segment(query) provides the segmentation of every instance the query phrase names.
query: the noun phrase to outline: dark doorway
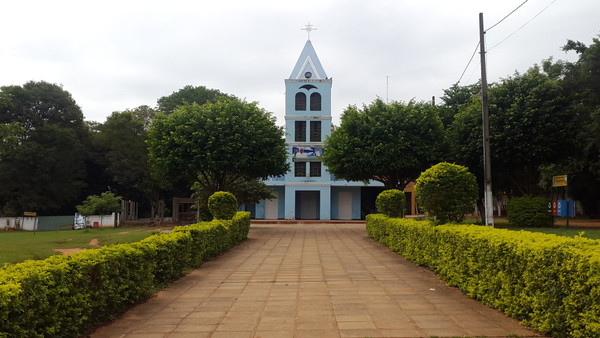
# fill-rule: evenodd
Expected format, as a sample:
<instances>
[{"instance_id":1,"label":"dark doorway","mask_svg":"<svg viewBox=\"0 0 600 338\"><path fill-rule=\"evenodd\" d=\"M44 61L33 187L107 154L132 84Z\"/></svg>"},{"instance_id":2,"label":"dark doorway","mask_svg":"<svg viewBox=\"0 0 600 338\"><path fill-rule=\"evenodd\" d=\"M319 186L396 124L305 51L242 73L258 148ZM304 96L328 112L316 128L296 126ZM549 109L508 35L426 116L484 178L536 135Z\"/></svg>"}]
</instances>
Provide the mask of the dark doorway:
<instances>
[{"instance_id":1,"label":"dark doorway","mask_svg":"<svg viewBox=\"0 0 600 338\"><path fill-rule=\"evenodd\" d=\"M320 191L296 191L296 219L315 220L320 219Z\"/></svg>"},{"instance_id":2,"label":"dark doorway","mask_svg":"<svg viewBox=\"0 0 600 338\"><path fill-rule=\"evenodd\" d=\"M366 215L373 213L377 213L376 206L375 208L375 203L377 196L386 189L383 187L361 187L361 219L365 219Z\"/></svg>"}]
</instances>

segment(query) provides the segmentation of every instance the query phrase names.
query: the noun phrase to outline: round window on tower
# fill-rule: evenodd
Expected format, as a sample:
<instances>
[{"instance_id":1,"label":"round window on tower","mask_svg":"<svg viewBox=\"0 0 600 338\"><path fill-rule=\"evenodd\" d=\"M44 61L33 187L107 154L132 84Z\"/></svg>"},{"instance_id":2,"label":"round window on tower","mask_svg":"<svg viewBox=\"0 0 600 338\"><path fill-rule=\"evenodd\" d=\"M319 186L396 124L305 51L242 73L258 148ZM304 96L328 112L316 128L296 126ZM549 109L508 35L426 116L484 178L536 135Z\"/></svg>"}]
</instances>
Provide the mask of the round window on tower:
<instances>
[{"instance_id":1,"label":"round window on tower","mask_svg":"<svg viewBox=\"0 0 600 338\"><path fill-rule=\"evenodd\" d=\"M312 77L312 73L310 72L305 72L304 76L306 77L304 78L310 79Z\"/></svg>"}]
</instances>

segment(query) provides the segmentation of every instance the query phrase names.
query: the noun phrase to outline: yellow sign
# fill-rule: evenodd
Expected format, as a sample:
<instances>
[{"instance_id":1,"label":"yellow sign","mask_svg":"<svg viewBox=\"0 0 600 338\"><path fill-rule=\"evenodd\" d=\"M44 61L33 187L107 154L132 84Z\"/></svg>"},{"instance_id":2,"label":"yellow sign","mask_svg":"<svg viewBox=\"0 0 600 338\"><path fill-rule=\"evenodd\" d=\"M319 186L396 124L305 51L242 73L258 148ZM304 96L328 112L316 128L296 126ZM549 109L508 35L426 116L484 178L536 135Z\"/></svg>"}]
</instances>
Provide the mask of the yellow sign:
<instances>
[{"instance_id":1,"label":"yellow sign","mask_svg":"<svg viewBox=\"0 0 600 338\"><path fill-rule=\"evenodd\" d=\"M24 216L29 217L36 217L37 215L37 213L35 212L24 212Z\"/></svg>"},{"instance_id":2,"label":"yellow sign","mask_svg":"<svg viewBox=\"0 0 600 338\"><path fill-rule=\"evenodd\" d=\"M567 175L556 175L558 176L553 176L552 181L552 187L565 187L568 185L567 182Z\"/></svg>"}]
</instances>

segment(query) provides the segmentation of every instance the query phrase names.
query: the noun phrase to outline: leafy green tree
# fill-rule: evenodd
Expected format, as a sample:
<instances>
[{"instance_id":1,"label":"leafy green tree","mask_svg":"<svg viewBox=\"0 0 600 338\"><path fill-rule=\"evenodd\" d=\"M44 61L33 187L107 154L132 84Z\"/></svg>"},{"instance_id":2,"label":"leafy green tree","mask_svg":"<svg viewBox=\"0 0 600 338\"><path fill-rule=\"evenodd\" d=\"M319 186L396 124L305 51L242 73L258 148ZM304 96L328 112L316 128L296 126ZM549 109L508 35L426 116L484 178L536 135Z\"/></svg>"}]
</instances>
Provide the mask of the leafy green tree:
<instances>
[{"instance_id":1,"label":"leafy green tree","mask_svg":"<svg viewBox=\"0 0 600 338\"><path fill-rule=\"evenodd\" d=\"M88 154L89 132L83 120L83 114L69 93L57 85L44 82L29 82L22 86L8 86L0 88L0 95L2 99L0 106L0 124L4 125L3 132L11 133L10 147L5 148L0 160L0 213L14 215L20 214L24 211L36 211L41 214L60 212L72 213L74 203L80 198L85 179L85 162Z\"/></svg>"},{"instance_id":2,"label":"leafy green tree","mask_svg":"<svg viewBox=\"0 0 600 338\"><path fill-rule=\"evenodd\" d=\"M556 161L569 155L573 150L574 145L570 136L574 133L573 117L568 108L568 101L559 81L540 71L539 67L534 66L525 73L505 79L500 83L491 85L489 89L490 105L490 141L492 161L493 186L494 190L509 193L518 196L528 194L534 195L540 193L539 183L539 167ZM477 99L473 99L469 104L462 106L462 111L457 114L447 133L453 160L472 169L476 174L483 171L482 155L481 104Z\"/></svg>"},{"instance_id":3,"label":"leafy green tree","mask_svg":"<svg viewBox=\"0 0 600 338\"><path fill-rule=\"evenodd\" d=\"M569 91L572 102L571 108L578 119L579 125L578 143L582 145L580 161L582 162L582 166L594 174L600 179L600 38L594 38L592 44L588 46L580 42L569 40L563 48L566 51L576 51L579 55L579 60L575 63L569 63L564 66L564 80L566 89Z\"/></svg>"},{"instance_id":4,"label":"leafy green tree","mask_svg":"<svg viewBox=\"0 0 600 338\"><path fill-rule=\"evenodd\" d=\"M207 102L214 102L221 97L232 97L229 95L221 92L215 89L209 89L204 86L198 86L196 87L188 85L168 96L161 97L158 101L158 110L169 115L180 106L188 104L197 103L198 105L202 105Z\"/></svg>"},{"instance_id":5,"label":"leafy green tree","mask_svg":"<svg viewBox=\"0 0 600 338\"><path fill-rule=\"evenodd\" d=\"M81 205L77 205L76 208L79 213L86 216L93 215L106 215L111 214L114 212L119 212L121 209L121 203L122 197L118 196L111 192L107 191L99 195L91 195L86 198Z\"/></svg>"},{"instance_id":6,"label":"leafy green tree","mask_svg":"<svg viewBox=\"0 0 600 338\"><path fill-rule=\"evenodd\" d=\"M573 116L568 109L568 103L561 84L544 73L540 71L539 67L534 66L524 74L505 79L502 83L490 90L491 99L493 105L490 116L491 130L491 140L495 165L498 171L506 175L507 182L517 195L534 195L540 192L537 184L539 179L539 165L553 163L559 159L569 156L574 147L572 136L574 132Z\"/></svg>"},{"instance_id":7,"label":"leafy green tree","mask_svg":"<svg viewBox=\"0 0 600 338\"><path fill-rule=\"evenodd\" d=\"M172 183L176 177L183 177L191 186L195 182L196 190L208 196L217 191L228 191L233 192L246 182L285 174L289 168L284 138L282 129L276 126L274 116L258 107L256 103L250 103L234 98L220 98L214 103L208 102L201 106L195 103L182 105L170 115L160 114L154 120L149 133L149 160L158 176L165 182Z\"/></svg>"},{"instance_id":8,"label":"leafy green tree","mask_svg":"<svg viewBox=\"0 0 600 338\"><path fill-rule=\"evenodd\" d=\"M570 62L546 60L543 65L545 71L561 81L569 101L569 109L576 125L575 132L569 137L575 140L576 147L569 156L562 159L561 163L562 169L558 174L569 173L569 191L573 198L580 201L585 212L592 217L598 217L600 213L600 39L594 37L591 44L587 45L581 42L569 40L563 48L566 52L573 51L579 55L579 59L575 62Z\"/></svg>"},{"instance_id":9,"label":"leafy green tree","mask_svg":"<svg viewBox=\"0 0 600 338\"><path fill-rule=\"evenodd\" d=\"M10 86L0 87L1 92L10 99L10 103L2 105L2 111L0 111L0 123L18 122L22 125L28 135L33 132L39 127L47 124L51 124L75 130L78 134L85 134L85 129L83 119L83 115L80 108L72 97L70 93L64 90L61 86L43 81L37 82L31 81L21 86Z\"/></svg>"},{"instance_id":10,"label":"leafy green tree","mask_svg":"<svg viewBox=\"0 0 600 338\"><path fill-rule=\"evenodd\" d=\"M449 126L459 112L462 106L471 102L474 96L476 96L481 91L481 87L479 83L462 86L455 84L449 88L443 90L444 94L441 98L443 100L444 104L440 106L440 115L444 126Z\"/></svg>"},{"instance_id":11,"label":"leafy green tree","mask_svg":"<svg viewBox=\"0 0 600 338\"><path fill-rule=\"evenodd\" d=\"M147 200L156 214L160 197L159 183L152 174L148 162L148 152L147 148L148 132L152 118L156 114L155 110L147 106L141 106L134 109L121 112L114 112L106 121L95 128L94 140L100 149L101 159L100 164L104 167L120 193L128 199L136 199L143 198Z\"/></svg>"},{"instance_id":12,"label":"leafy green tree","mask_svg":"<svg viewBox=\"0 0 600 338\"><path fill-rule=\"evenodd\" d=\"M420 206L442 223L450 221L454 222L458 222L462 221L465 215L473 210L473 207L477 199L477 183L474 175L470 173L466 167L444 162L435 165L423 172L416 181L415 188L416 199Z\"/></svg>"},{"instance_id":13,"label":"leafy green tree","mask_svg":"<svg viewBox=\"0 0 600 338\"><path fill-rule=\"evenodd\" d=\"M10 123L4 123L0 124L0 162L2 159L3 155L8 153L16 148L21 142L23 138L24 134L24 129L19 122L12 122Z\"/></svg>"},{"instance_id":14,"label":"leafy green tree","mask_svg":"<svg viewBox=\"0 0 600 338\"><path fill-rule=\"evenodd\" d=\"M382 182L386 188L403 190L407 184L417 178L421 171L438 162L442 156L443 142L443 127L435 106L421 102L393 102L388 104L377 98L374 102L360 110L353 106L348 107L342 115L340 127L335 129L325 143L323 161L336 177L351 181L366 181L373 179Z\"/></svg>"}]
</instances>

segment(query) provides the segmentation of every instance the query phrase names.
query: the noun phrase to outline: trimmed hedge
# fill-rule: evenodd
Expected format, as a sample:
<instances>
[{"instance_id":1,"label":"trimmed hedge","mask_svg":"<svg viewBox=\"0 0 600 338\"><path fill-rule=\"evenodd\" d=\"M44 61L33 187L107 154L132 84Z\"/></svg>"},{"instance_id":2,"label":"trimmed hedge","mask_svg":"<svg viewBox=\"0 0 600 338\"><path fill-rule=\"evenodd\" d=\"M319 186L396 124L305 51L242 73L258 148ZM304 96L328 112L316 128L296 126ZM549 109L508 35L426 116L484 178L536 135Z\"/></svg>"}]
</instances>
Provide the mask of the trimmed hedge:
<instances>
[{"instance_id":1,"label":"trimmed hedge","mask_svg":"<svg viewBox=\"0 0 600 338\"><path fill-rule=\"evenodd\" d=\"M445 162L441 162L431 167L425 171L417 178L414 190L417 202L429 215L435 217L439 223L454 222L461 222L464 218L464 216L473 210L473 205L477 202L478 191L476 178L466 167L459 165Z\"/></svg>"},{"instance_id":2,"label":"trimmed hedge","mask_svg":"<svg viewBox=\"0 0 600 338\"><path fill-rule=\"evenodd\" d=\"M232 220L218 220L175 228L173 232L157 234L135 243L121 244L83 251L65 256L53 256L45 260L27 261L0 269L0 336L31 337L62 336L82 336L102 324L117 317L132 305L149 298L159 289L193 269L209 258L220 254L246 238L250 227L250 212L238 212Z\"/></svg>"},{"instance_id":3,"label":"trimmed hedge","mask_svg":"<svg viewBox=\"0 0 600 338\"><path fill-rule=\"evenodd\" d=\"M377 197L375 202L377 211L386 215L389 217L403 217L405 208L406 200L404 192L398 189L389 189L381 192Z\"/></svg>"},{"instance_id":4,"label":"trimmed hedge","mask_svg":"<svg viewBox=\"0 0 600 338\"><path fill-rule=\"evenodd\" d=\"M527 227L550 227L554 225L554 218L549 210L550 200L542 197L523 196L511 199L507 205L507 217L510 224L514 226Z\"/></svg>"},{"instance_id":5,"label":"trimmed hedge","mask_svg":"<svg viewBox=\"0 0 600 338\"><path fill-rule=\"evenodd\" d=\"M557 337L600 337L600 241L582 238L574 238L522 231L514 231L479 226L449 224L433 226L431 222L391 218L378 214L367 215L366 229L369 236L415 263L429 267L452 286L456 286L468 295L542 332Z\"/></svg>"},{"instance_id":6,"label":"trimmed hedge","mask_svg":"<svg viewBox=\"0 0 600 338\"><path fill-rule=\"evenodd\" d=\"M224 191L217 191L209 197L208 202L208 207L211 213L215 219L221 219L225 220L232 219L236 213L239 206L238 202L236 198L232 193Z\"/></svg>"}]
</instances>

